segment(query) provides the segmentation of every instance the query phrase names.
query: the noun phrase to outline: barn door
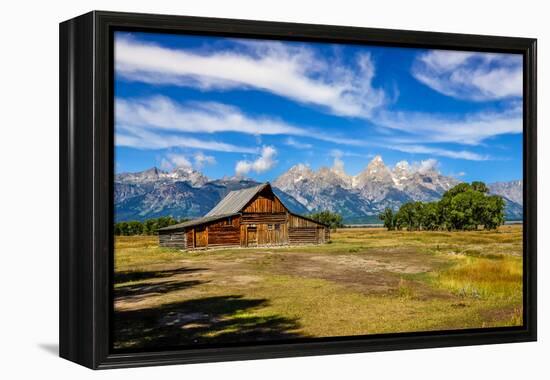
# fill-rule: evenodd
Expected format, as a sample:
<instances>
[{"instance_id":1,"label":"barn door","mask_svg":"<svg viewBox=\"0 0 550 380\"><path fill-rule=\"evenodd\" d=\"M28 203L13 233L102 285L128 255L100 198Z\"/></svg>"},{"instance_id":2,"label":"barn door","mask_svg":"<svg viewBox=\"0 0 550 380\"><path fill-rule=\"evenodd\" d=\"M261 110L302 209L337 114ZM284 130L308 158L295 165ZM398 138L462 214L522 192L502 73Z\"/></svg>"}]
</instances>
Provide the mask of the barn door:
<instances>
[{"instance_id":1,"label":"barn door","mask_svg":"<svg viewBox=\"0 0 550 380\"><path fill-rule=\"evenodd\" d=\"M198 247L206 247L207 245L207 232L205 227L204 226L200 226L195 229L195 246Z\"/></svg>"},{"instance_id":2,"label":"barn door","mask_svg":"<svg viewBox=\"0 0 550 380\"><path fill-rule=\"evenodd\" d=\"M257 246L258 242L258 238L257 227L255 226L248 226L247 233L247 245L248 247L252 247Z\"/></svg>"}]
</instances>

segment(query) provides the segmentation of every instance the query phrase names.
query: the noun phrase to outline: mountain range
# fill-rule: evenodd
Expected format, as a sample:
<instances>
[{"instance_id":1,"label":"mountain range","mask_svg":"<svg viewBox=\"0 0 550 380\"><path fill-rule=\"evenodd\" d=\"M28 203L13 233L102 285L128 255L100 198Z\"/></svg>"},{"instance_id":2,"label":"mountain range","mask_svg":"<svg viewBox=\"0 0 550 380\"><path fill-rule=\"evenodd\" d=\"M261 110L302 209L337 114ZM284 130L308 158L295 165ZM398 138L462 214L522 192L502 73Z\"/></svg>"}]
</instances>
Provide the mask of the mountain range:
<instances>
[{"instance_id":1,"label":"mountain range","mask_svg":"<svg viewBox=\"0 0 550 380\"><path fill-rule=\"evenodd\" d=\"M432 165L412 165L403 160L392 167L386 166L380 156L376 156L361 172L354 176L346 174L342 167L322 167L316 171L303 164L295 165L272 182L273 190L291 211L301 214L305 214L325 210L337 212L343 216L345 222L350 224L363 223L379 223L378 214L387 207L396 209L405 202L414 201L434 201L440 199L443 193L462 181L450 176L443 175ZM202 216L212 208L230 191L253 186L259 183L253 180L234 177L228 177L212 180L196 170L189 168L178 168L171 172L163 171L157 168L135 173L123 173L115 175L115 221L142 220L164 216L172 216L176 218L192 218ZM522 180L489 184L490 192L502 196L506 202L506 219L511 220L521 220L523 216L523 195Z\"/></svg>"}]
</instances>

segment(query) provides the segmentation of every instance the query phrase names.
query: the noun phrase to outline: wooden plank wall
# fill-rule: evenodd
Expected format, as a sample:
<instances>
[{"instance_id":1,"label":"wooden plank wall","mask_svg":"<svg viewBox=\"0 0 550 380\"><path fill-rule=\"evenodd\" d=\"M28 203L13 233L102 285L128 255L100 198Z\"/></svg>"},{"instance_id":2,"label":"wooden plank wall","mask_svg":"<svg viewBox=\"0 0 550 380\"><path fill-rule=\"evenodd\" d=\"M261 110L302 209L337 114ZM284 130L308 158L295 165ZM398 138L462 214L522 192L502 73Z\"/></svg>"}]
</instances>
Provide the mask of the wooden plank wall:
<instances>
[{"instance_id":1,"label":"wooden plank wall","mask_svg":"<svg viewBox=\"0 0 550 380\"><path fill-rule=\"evenodd\" d=\"M197 225L195 228L195 247L205 247L207 246L208 238L208 233L207 228L203 225Z\"/></svg>"},{"instance_id":2,"label":"wooden plank wall","mask_svg":"<svg viewBox=\"0 0 550 380\"><path fill-rule=\"evenodd\" d=\"M269 223L273 224L277 223L282 224L287 222L287 213L249 213L247 214L243 214L242 219L241 217L242 224L250 224Z\"/></svg>"},{"instance_id":3,"label":"wooden plank wall","mask_svg":"<svg viewBox=\"0 0 550 380\"><path fill-rule=\"evenodd\" d=\"M162 247L179 248L184 249L187 245L186 239L186 235L184 231L176 231L178 232L166 233L159 233L159 245Z\"/></svg>"},{"instance_id":4,"label":"wooden plank wall","mask_svg":"<svg viewBox=\"0 0 550 380\"><path fill-rule=\"evenodd\" d=\"M257 244L260 246L275 246L288 244L288 232L286 224L279 224L278 230L274 224L257 224Z\"/></svg>"},{"instance_id":5,"label":"wooden plank wall","mask_svg":"<svg viewBox=\"0 0 550 380\"><path fill-rule=\"evenodd\" d=\"M295 215L290 214L288 215L289 221L289 227L324 227L323 225Z\"/></svg>"},{"instance_id":6,"label":"wooden plank wall","mask_svg":"<svg viewBox=\"0 0 550 380\"><path fill-rule=\"evenodd\" d=\"M239 217L232 217L219 221L208 226L208 247L240 246L241 242L240 226Z\"/></svg>"},{"instance_id":7,"label":"wooden plank wall","mask_svg":"<svg viewBox=\"0 0 550 380\"><path fill-rule=\"evenodd\" d=\"M291 245L308 244L319 244L318 237L317 227L289 227L289 242Z\"/></svg>"},{"instance_id":8,"label":"wooden plank wall","mask_svg":"<svg viewBox=\"0 0 550 380\"><path fill-rule=\"evenodd\" d=\"M189 249L193 249L195 246L194 233L194 229L192 228L186 232L187 240L186 238L187 244L186 248Z\"/></svg>"},{"instance_id":9,"label":"wooden plank wall","mask_svg":"<svg viewBox=\"0 0 550 380\"><path fill-rule=\"evenodd\" d=\"M289 230L288 235L290 244L321 244L327 242L330 238L329 228L313 221L294 215L289 215Z\"/></svg>"},{"instance_id":10,"label":"wooden plank wall","mask_svg":"<svg viewBox=\"0 0 550 380\"><path fill-rule=\"evenodd\" d=\"M247 206L243 210L244 213L283 213L287 211L283 204L275 197L268 194L264 195L260 194Z\"/></svg>"}]
</instances>

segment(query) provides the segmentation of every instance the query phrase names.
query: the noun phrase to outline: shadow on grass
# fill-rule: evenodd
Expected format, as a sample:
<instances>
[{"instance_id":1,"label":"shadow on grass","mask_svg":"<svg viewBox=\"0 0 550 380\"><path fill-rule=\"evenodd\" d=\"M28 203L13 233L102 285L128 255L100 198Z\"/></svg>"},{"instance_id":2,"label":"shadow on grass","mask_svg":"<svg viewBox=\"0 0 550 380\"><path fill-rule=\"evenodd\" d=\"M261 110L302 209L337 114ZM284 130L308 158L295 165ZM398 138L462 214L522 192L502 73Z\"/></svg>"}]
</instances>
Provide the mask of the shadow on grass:
<instances>
[{"instance_id":1,"label":"shadow on grass","mask_svg":"<svg viewBox=\"0 0 550 380\"><path fill-rule=\"evenodd\" d=\"M114 282L115 284L152 279L159 278L163 278L170 277L175 275L184 274L188 274L206 270L206 268L191 268L183 267L179 268L159 271L134 271L114 272Z\"/></svg>"},{"instance_id":2,"label":"shadow on grass","mask_svg":"<svg viewBox=\"0 0 550 380\"><path fill-rule=\"evenodd\" d=\"M188 281L167 281L159 283L152 283L129 285L115 288L114 293L116 301L135 301L152 296L159 295L174 291L178 291L202 284L208 283L209 281L190 280Z\"/></svg>"},{"instance_id":3,"label":"shadow on grass","mask_svg":"<svg viewBox=\"0 0 550 380\"><path fill-rule=\"evenodd\" d=\"M182 347L276 340L305 337L294 332L299 326L297 320L274 315L264 316L256 316L250 315L253 310L267 305L267 299L247 299L239 295L229 295L190 300L169 304L153 309L145 309L134 311L119 311L114 314L114 349L158 349L174 347Z\"/></svg>"}]
</instances>

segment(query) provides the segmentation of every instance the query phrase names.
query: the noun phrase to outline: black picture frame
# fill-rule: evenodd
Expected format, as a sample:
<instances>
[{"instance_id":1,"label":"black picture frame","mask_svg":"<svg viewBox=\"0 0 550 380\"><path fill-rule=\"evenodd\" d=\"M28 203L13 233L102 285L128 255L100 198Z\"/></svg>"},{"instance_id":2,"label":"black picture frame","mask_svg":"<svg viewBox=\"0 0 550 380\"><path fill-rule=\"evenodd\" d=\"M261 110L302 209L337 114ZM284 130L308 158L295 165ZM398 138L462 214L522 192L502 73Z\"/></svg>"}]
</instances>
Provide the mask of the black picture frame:
<instances>
[{"instance_id":1,"label":"black picture frame","mask_svg":"<svg viewBox=\"0 0 550 380\"><path fill-rule=\"evenodd\" d=\"M537 336L536 249L537 236L536 97L536 39L394 30L211 18L94 11L60 23L60 237L60 357L94 369L285 357L470 345L535 341ZM341 338L325 338L298 342L134 353L113 353L110 347L110 316L112 312L113 238L112 230L113 202L113 34L114 30L131 30L164 33L177 33L376 45L468 50L522 54L524 63L523 110L524 235L523 256L524 325L520 327L476 329L451 331L402 333Z\"/></svg>"}]
</instances>

